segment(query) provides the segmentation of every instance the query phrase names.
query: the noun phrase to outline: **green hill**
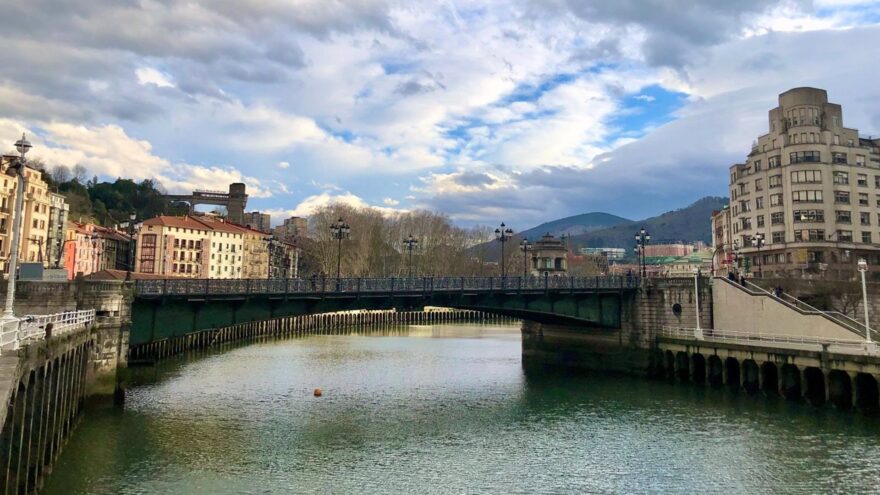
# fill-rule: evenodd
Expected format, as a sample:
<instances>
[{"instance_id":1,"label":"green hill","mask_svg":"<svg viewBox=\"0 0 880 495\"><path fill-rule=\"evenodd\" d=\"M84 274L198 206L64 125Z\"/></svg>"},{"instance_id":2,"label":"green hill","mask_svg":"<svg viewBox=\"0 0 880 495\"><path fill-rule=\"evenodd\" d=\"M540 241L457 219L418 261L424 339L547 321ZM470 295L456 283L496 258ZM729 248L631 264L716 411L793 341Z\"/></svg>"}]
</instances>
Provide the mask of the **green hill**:
<instances>
[{"instance_id":1,"label":"green hill","mask_svg":"<svg viewBox=\"0 0 880 495\"><path fill-rule=\"evenodd\" d=\"M568 217L544 223L535 227L518 233L518 237L523 237L534 240L548 232L558 237L563 234L575 236L626 223L631 223L632 221L625 218L610 214L601 212L593 212Z\"/></svg>"},{"instance_id":2,"label":"green hill","mask_svg":"<svg viewBox=\"0 0 880 495\"><path fill-rule=\"evenodd\" d=\"M721 197L705 197L688 206L640 221L623 223L607 228L597 230L571 237L570 244L573 248L586 247L615 247L631 249L634 244L634 235L639 228L645 227L652 237L652 242L663 242L682 241L686 242L701 241L711 244L711 225L710 220L712 212L720 209L728 203L728 199Z\"/></svg>"}]
</instances>

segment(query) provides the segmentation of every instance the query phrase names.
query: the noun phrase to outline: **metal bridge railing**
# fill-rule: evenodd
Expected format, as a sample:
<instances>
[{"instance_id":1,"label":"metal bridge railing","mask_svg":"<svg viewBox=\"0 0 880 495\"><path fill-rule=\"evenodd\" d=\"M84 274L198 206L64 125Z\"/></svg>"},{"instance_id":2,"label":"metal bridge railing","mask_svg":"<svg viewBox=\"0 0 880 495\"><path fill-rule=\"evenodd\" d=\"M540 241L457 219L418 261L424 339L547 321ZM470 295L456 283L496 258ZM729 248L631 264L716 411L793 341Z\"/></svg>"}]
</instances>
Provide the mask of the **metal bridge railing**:
<instances>
[{"instance_id":1,"label":"metal bridge railing","mask_svg":"<svg viewBox=\"0 0 880 495\"><path fill-rule=\"evenodd\" d=\"M832 347L864 351L866 347L865 341L857 339L845 339L829 338L801 335L769 334L761 334L713 329L701 329L682 327L675 327L663 326L657 334L660 337L665 337L694 340L729 342L752 345L784 344L817 346L820 350L825 347ZM877 351L875 346L867 350L872 353ZM701 332L702 338L697 337Z\"/></svg>"},{"instance_id":2,"label":"metal bridge railing","mask_svg":"<svg viewBox=\"0 0 880 495\"><path fill-rule=\"evenodd\" d=\"M634 289L640 286L640 278L625 276L597 276L593 277L425 277L403 278L338 278L278 279L172 279L138 280L134 283L137 296L188 295L261 294L322 294L373 293L425 293L463 291L566 291L601 289L613 290Z\"/></svg>"},{"instance_id":3,"label":"metal bridge railing","mask_svg":"<svg viewBox=\"0 0 880 495\"><path fill-rule=\"evenodd\" d=\"M96 315L95 309L90 310L74 311L45 315L28 315L20 318L16 321L9 322L0 329L0 349L18 349L22 343L43 339L49 330L53 336L84 328L93 323Z\"/></svg>"}]
</instances>

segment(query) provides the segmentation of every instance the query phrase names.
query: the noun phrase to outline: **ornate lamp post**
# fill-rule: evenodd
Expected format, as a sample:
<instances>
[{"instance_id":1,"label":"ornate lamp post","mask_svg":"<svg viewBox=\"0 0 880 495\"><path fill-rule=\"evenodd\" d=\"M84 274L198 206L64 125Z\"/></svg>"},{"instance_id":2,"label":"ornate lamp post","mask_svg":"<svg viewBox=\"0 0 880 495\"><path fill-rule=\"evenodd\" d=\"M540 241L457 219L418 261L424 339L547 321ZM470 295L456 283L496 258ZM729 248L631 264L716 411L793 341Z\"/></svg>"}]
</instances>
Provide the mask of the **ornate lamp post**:
<instances>
[{"instance_id":1,"label":"ornate lamp post","mask_svg":"<svg viewBox=\"0 0 880 495\"><path fill-rule=\"evenodd\" d=\"M760 251L762 246L764 246L765 242L764 233L758 233L752 237L751 242L753 247L757 248L758 272L759 278L762 278L762 263Z\"/></svg>"},{"instance_id":2,"label":"ornate lamp post","mask_svg":"<svg viewBox=\"0 0 880 495\"><path fill-rule=\"evenodd\" d=\"M498 229L497 227L495 230L496 241L497 240L501 242L501 267L502 277L506 277L505 248L505 243L511 239L513 235L513 230L508 228L503 221Z\"/></svg>"},{"instance_id":3,"label":"ornate lamp post","mask_svg":"<svg viewBox=\"0 0 880 495\"><path fill-rule=\"evenodd\" d=\"M409 262L408 271L408 278L412 278L413 261L412 257L413 253L413 249L418 245L419 241L410 234L407 238L402 241L408 251Z\"/></svg>"},{"instance_id":4,"label":"ornate lamp post","mask_svg":"<svg viewBox=\"0 0 880 495\"><path fill-rule=\"evenodd\" d=\"M129 216L128 232L129 236L128 257L127 263L127 267L126 280L130 280L132 271L134 271L134 245L135 247L134 238L134 225L136 218L136 213L132 212Z\"/></svg>"},{"instance_id":5,"label":"ornate lamp post","mask_svg":"<svg viewBox=\"0 0 880 495\"><path fill-rule=\"evenodd\" d=\"M646 273L645 250L646 246L652 238L643 226L635 235L636 245L634 251L637 255L639 265L640 275L642 278L646 277Z\"/></svg>"},{"instance_id":6,"label":"ornate lamp post","mask_svg":"<svg viewBox=\"0 0 880 495\"><path fill-rule=\"evenodd\" d=\"M866 274L868 267L867 261L863 258L858 260L858 271L860 272L861 278L863 297L863 302L865 322L866 337L866 346L870 346L872 344L872 340L870 332L868 304L866 285Z\"/></svg>"},{"instance_id":7,"label":"ornate lamp post","mask_svg":"<svg viewBox=\"0 0 880 495\"><path fill-rule=\"evenodd\" d=\"M330 229L331 235L338 241L337 260L337 273L336 271L337 285L341 272L341 252L342 240L349 237L350 233L350 226L344 222L341 216L335 223L331 224Z\"/></svg>"},{"instance_id":8,"label":"ornate lamp post","mask_svg":"<svg viewBox=\"0 0 880 495\"><path fill-rule=\"evenodd\" d=\"M520 243L520 249L523 253L523 277L528 279L528 252L532 249L532 245L529 243L528 239L523 239Z\"/></svg>"},{"instance_id":9,"label":"ornate lamp post","mask_svg":"<svg viewBox=\"0 0 880 495\"><path fill-rule=\"evenodd\" d=\"M17 179L13 228L13 233L8 266L8 283L4 313L0 321L4 328L11 322L17 321L13 312L19 247L21 234L20 230L22 214L25 176L24 171L26 164L25 156L32 146L23 133L22 138L15 142L15 146L20 155L15 166Z\"/></svg>"}]
</instances>

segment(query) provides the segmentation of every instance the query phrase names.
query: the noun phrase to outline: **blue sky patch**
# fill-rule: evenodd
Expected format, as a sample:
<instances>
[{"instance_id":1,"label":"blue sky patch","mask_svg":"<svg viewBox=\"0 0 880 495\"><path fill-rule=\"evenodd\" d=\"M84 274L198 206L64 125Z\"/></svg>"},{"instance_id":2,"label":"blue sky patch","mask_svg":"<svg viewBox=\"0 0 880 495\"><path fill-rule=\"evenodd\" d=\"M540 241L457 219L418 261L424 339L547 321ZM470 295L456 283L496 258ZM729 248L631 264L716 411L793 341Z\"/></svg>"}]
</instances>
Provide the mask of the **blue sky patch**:
<instances>
[{"instance_id":1,"label":"blue sky patch","mask_svg":"<svg viewBox=\"0 0 880 495\"><path fill-rule=\"evenodd\" d=\"M615 118L608 123L616 130L612 139L616 139L620 137L640 137L645 134L647 130L661 125L674 119L673 113L683 106L687 98L687 94L667 90L660 85L652 85L644 88L639 93L626 96L620 103L620 110Z\"/></svg>"}]
</instances>

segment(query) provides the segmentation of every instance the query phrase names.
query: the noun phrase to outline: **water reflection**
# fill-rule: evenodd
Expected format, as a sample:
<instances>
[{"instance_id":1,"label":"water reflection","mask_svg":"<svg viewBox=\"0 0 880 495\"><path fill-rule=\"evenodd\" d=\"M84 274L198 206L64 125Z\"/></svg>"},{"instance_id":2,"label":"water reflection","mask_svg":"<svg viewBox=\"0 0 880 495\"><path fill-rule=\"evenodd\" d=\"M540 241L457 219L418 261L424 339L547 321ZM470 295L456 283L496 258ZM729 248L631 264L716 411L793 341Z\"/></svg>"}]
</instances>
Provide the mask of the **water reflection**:
<instances>
[{"instance_id":1,"label":"water reflection","mask_svg":"<svg viewBox=\"0 0 880 495\"><path fill-rule=\"evenodd\" d=\"M134 369L126 409L91 412L65 450L45 493L543 493L662 491L869 492L880 469L880 452L875 447L880 429L876 419L732 393L626 377L569 374L521 365L520 331L514 326L442 325L397 327L268 341L164 363L155 369ZM324 389L324 398L312 397L315 386Z\"/></svg>"}]
</instances>

